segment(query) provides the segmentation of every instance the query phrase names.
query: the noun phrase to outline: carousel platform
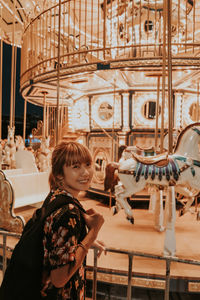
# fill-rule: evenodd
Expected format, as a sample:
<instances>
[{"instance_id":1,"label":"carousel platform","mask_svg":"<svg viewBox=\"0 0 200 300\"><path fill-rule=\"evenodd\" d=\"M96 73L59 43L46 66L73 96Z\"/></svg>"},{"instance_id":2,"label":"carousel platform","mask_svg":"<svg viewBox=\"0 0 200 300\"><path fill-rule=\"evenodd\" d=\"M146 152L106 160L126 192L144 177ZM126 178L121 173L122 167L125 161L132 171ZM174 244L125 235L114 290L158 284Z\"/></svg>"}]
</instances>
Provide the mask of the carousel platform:
<instances>
[{"instance_id":1,"label":"carousel platform","mask_svg":"<svg viewBox=\"0 0 200 300\"><path fill-rule=\"evenodd\" d=\"M148 209L133 209L135 221L134 225L130 224L126 219L123 210L114 216L111 210L103 202L91 199L85 197L81 197L81 202L85 209L92 207L104 215L105 221L100 233L98 239L103 241L108 249L107 255L102 254L97 263L98 268L97 275L97 299L126 299L128 276L128 252L134 251L162 257L165 234L164 232L157 232L154 228L154 216ZM144 256L134 256L133 260L132 277L132 299L164 299L165 280L166 272L166 264L165 260L146 257ZM200 241L199 237L200 227L200 221L196 221L196 213L188 213L179 218L177 210L176 223L176 257L180 259L200 261ZM200 299L200 266L183 263L171 262L170 283L170 299ZM87 258L87 283L88 297L92 296L93 264L93 250L90 250ZM17 209L14 213L23 215L26 221L31 216L35 208L31 205L26 207ZM8 241L8 246L13 247L17 241L11 237ZM116 249L116 253L110 252L109 249ZM118 249L120 251L125 253L117 253Z\"/></svg>"}]
</instances>

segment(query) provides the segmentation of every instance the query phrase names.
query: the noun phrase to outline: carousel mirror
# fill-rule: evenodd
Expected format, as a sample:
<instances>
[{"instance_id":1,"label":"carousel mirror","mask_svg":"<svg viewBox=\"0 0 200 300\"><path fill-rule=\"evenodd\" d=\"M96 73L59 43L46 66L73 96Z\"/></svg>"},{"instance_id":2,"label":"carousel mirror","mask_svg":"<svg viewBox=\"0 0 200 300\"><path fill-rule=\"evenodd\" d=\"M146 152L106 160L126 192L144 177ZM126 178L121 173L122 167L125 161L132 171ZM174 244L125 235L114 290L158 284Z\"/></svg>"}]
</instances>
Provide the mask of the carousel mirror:
<instances>
[{"instance_id":1,"label":"carousel mirror","mask_svg":"<svg viewBox=\"0 0 200 300\"><path fill-rule=\"evenodd\" d=\"M189 113L191 120L195 122L198 121L198 116L200 116L200 105L199 108L199 112L197 109L197 103L192 103L189 109Z\"/></svg>"},{"instance_id":2,"label":"carousel mirror","mask_svg":"<svg viewBox=\"0 0 200 300\"><path fill-rule=\"evenodd\" d=\"M143 106L142 107L142 112L143 116L147 119L155 119L156 117L156 101L152 100L145 102ZM159 108L158 112L160 116L161 110L161 108L159 104Z\"/></svg>"},{"instance_id":3,"label":"carousel mirror","mask_svg":"<svg viewBox=\"0 0 200 300\"><path fill-rule=\"evenodd\" d=\"M106 121L110 119L113 115L113 109L112 105L111 105L107 102L103 102L99 107L98 112L100 119L103 119L101 120Z\"/></svg>"},{"instance_id":4,"label":"carousel mirror","mask_svg":"<svg viewBox=\"0 0 200 300\"><path fill-rule=\"evenodd\" d=\"M95 165L94 170L94 175L98 183L103 183L105 176L105 168L108 162L106 154L104 151L101 150L97 152L94 158Z\"/></svg>"}]
</instances>

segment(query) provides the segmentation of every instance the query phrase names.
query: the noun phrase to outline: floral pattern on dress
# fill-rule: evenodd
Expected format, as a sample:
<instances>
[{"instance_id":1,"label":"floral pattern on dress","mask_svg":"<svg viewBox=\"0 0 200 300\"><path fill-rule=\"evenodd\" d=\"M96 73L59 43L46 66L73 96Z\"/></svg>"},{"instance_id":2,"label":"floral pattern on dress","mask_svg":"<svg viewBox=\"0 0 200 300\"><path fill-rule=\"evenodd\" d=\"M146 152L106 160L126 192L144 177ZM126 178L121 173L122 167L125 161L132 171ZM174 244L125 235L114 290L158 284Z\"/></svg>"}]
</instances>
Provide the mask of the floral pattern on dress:
<instances>
[{"instance_id":1,"label":"floral pattern on dress","mask_svg":"<svg viewBox=\"0 0 200 300\"><path fill-rule=\"evenodd\" d=\"M64 266L68 264L72 266L76 263L76 251L78 243L86 236L86 230L85 223L80 211L76 203L67 203L67 204L55 211L45 219L43 243L44 247L44 258L43 262L44 268L42 289L41 293L45 300L51 299L60 300L84 300L84 287L85 283L84 272L84 267L82 264L81 266L66 284L63 288L57 288L53 286L50 280L50 274L51 270ZM53 195L51 201L56 201L56 198L65 193L65 191L56 191ZM73 199L72 200L78 201L79 200Z\"/></svg>"}]
</instances>

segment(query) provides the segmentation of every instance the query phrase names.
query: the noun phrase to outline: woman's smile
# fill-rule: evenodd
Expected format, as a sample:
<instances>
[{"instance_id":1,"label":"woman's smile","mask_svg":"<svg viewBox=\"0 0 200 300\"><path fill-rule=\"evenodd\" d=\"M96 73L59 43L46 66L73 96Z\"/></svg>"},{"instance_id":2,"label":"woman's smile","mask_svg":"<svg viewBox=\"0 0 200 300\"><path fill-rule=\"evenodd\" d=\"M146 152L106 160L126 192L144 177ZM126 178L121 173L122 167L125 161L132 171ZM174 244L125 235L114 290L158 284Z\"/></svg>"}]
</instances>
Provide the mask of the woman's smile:
<instances>
[{"instance_id":1,"label":"woman's smile","mask_svg":"<svg viewBox=\"0 0 200 300\"><path fill-rule=\"evenodd\" d=\"M85 184L89 182L89 177L88 179L83 179L78 181L82 184Z\"/></svg>"}]
</instances>

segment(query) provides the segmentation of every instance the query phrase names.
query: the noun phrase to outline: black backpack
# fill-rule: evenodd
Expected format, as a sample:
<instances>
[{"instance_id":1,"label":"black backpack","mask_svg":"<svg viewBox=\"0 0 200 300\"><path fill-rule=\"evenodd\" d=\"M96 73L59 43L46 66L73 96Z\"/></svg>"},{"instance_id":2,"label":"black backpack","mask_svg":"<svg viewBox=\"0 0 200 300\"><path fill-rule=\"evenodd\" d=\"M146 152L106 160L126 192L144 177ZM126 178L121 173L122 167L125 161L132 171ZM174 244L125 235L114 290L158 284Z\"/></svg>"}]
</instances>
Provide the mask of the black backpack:
<instances>
[{"instance_id":1,"label":"black backpack","mask_svg":"<svg viewBox=\"0 0 200 300\"><path fill-rule=\"evenodd\" d=\"M25 226L20 239L13 251L10 261L6 270L0 290L0 300L41 300L43 299L40 294L42 277L44 249L43 248L43 229L45 218L51 214L52 212L69 203L74 203L75 200L65 194L59 194L58 200L49 202L53 193L49 193L41 208L37 209L32 217ZM81 205L77 202L74 204L83 212L85 212Z\"/></svg>"}]
</instances>

